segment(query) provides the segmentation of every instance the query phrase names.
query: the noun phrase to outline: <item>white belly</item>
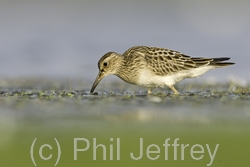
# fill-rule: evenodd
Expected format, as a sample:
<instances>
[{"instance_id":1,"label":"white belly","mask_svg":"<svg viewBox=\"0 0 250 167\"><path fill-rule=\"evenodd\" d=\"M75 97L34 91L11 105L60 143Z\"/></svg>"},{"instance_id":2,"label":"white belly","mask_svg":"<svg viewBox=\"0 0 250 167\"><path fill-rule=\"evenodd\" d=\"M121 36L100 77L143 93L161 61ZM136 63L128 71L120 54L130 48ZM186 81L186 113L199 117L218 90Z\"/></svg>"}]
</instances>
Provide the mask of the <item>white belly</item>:
<instances>
[{"instance_id":1,"label":"white belly","mask_svg":"<svg viewBox=\"0 0 250 167\"><path fill-rule=\"evenodd\" d=\"M215 68L212 66L205 66L203 67L197 68L189 70L183 71L170 75L161 76L159 75L154 75L148 70L144 69L141 73L139 78L138 85L144 86L147 87L158 87L171 86L180 81L186 78L190 78L197 77L203 74L209 70Z\"/></svg>"}]
</instances>

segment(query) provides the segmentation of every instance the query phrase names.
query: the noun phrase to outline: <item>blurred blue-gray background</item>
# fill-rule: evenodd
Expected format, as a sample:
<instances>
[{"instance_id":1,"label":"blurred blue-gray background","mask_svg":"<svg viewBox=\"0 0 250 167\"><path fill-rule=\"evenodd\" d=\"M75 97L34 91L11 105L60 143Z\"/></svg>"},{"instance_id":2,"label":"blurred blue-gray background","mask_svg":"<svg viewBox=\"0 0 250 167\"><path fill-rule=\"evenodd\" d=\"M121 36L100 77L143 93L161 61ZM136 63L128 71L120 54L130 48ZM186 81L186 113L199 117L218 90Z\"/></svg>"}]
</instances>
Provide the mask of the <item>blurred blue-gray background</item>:
<instances>
[{"instance_id":1,"label":"blurred blue-gray background","mask_svg":"<svg viewBox=\"0 0 250 167\"><path fill-rule=\"evenodd\" d=\"M68 78L72 77L91 81L96 77L97 71L97 62L102 55L110 51L114 51L122 53L131 46L140 45L156 46L173 49L195 57L231 57L231 61L236 62L235 66L209 72L202 77L204 79L213 79L225 81L233 78L237 80L249 80L250 44L250 1L244 0L233 1L231 0L194 0L190 1L180 0L167 0L169 1L157 0L152 1L146 0L108 0L104 1L90 0L44 0L40 1L36 0L24 0L20 1L6 0L1 0L0 5L0 77L64 77Z\"/></svg>"}]
</instances>

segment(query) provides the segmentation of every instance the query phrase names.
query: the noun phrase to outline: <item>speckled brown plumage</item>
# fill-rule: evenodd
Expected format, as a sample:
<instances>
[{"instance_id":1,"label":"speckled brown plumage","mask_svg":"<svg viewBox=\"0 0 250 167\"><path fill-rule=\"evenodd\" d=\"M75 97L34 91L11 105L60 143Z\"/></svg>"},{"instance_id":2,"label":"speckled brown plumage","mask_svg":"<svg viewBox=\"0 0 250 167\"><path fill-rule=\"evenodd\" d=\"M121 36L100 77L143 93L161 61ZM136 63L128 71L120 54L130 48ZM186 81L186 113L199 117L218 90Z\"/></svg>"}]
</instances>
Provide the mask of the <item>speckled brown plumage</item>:
<instances>
[{"instance_id":1,"label":"speckled brown plumage","mask_svg":"<svg viewBox=\"0 0 250 167\"><path fill-rule=\"evenodd\" d=\"M133 84L145 86L149 88L149 90L154 87L160 86L162 87L166 85L172 89L177 95L178 93L173 86L175 83L187 78L197 77L198 76L213 68L222 67L234 64L230 62L222 62L231 59L229 58L200 58L202 57L194 58L186 55L176 51L162 48L142 46L136 46L131 48L130 48L121 55L115 52L109 52L100 59L98 63L99 73L92 87L91 91L92 93L99 82L100 82L103 77L113 74L116 75L126 82Z\"/></svg>"}]
</instances>

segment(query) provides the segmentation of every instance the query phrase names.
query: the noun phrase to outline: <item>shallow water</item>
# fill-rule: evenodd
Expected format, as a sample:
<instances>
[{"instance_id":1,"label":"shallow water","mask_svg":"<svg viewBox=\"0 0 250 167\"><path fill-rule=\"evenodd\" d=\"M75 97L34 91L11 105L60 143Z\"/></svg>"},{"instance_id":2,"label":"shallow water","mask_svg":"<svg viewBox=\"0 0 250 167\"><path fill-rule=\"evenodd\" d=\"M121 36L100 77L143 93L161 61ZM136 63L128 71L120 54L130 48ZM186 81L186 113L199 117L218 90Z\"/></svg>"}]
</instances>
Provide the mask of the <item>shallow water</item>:
<instances>
[{"instance_id":1,"label":"shallow water","mask_svg":"<svg viewBox=\"0 0 250 167\"><path fill-rule=\"evenodd\" d=\"M58 147L55 141L56 137L61 149L61 155L57 166L81 166L85 165L92 166L100 165L105 166L141 166L164 165L207 166L211 161L206 144L208 144L212 153L215 149L216 145L219 144L218 149L212 162L212 166L234 166L240 164L245 167L250 162L248 156L250 152L249 141L250 119L250 87L240 87L230 84L207 85L203 84L192 85L180 84L177 88L181 92L180 96L173 95L168 89L155 89L152 95L147 95L145 89L130 85L117 83L103 82L97 88L98 93L88 94L91 83L77 80L66 81L62 80L28 80L5 80L6 86L1 88L0 95L0 131L1 135L0 146L1 166L34 166L30 154L31 144L35 141L33 152L35 163L39 166L54 166L58 155ZM180 145L177 150L175 158L174 146L169 146L167 160L164 144L167 138L172 145L177 138ZM78 137L78 148L86 148L89 140L89 150L77 153L78 160L74 160L74 141ZM191 145L200 144L204 148L204 153L195 153L191 155ZM94 155L94 138L97 144L103 144L106 148L106 160L103 160L103 151L100 146ZM143 157L138 160L132 160L131 152L135 158L140 156L140 138L143 138ZM41 154L46 158L52 155L51 160L44 160L40 158L39 150L43 144L49 144L52 148L45 146ZM151 144L155 144L149 150L156 151L159 146L159 153L150 153L148 158L146 153L147 147ZM183 153L185 158L182 160L181 144L190 144ZM203 155L201 160L193 160L192 155L199 158ZM159 158L154 161L149 158L155 158L158 154ZM195 151L200 151L201 147L196 147ZM96 160L93 159L96 154ZM118 146L120 151L117 151Z\"/></svg>"}]
</instances>

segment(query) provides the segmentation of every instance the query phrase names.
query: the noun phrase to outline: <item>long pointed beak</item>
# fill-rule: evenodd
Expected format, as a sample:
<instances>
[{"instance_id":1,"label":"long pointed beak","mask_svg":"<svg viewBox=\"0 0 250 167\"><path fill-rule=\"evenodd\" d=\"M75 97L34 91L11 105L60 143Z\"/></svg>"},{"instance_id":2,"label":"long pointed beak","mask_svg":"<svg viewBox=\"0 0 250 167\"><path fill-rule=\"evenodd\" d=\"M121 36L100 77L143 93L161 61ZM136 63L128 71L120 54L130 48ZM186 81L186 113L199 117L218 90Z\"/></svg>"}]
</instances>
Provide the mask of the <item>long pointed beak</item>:
<instances>
[{"instance_id":1,"label":"long pointed beak","mask_svg":"<svg viewBox=\"0 0 250 167\"><path fill-rule=\"evenodd\" d=\"M104 77L105 75L103 74L106 74L100 71L99 72L97 76L91 89L90 93L93 93L96 87L99 83Z\"/></svg>"}]
</instances>

